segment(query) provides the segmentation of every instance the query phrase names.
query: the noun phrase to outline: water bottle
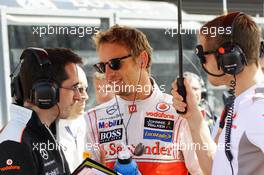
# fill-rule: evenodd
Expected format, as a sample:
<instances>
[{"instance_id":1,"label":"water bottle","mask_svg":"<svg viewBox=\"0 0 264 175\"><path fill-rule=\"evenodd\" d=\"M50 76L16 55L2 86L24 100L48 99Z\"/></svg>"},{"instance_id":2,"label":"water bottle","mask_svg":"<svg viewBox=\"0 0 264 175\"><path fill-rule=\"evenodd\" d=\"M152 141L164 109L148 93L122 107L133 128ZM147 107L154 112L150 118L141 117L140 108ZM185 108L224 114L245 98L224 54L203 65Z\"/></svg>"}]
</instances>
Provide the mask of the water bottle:
<instances>
[{"instance_id":1,"label":"water bottle","mask_svg":"<svg viewBox=\"0 0 264 175\"><path fill-rule=\"evenodd\" d=\"M135 161L135 160L132 159L132 155L130 154L128 149L121 151L118 153L118 158L116 162L114 167L114 171L123 175L141 175L140 170L139 172L138 167Z\"/></svg>"}]
</instances>

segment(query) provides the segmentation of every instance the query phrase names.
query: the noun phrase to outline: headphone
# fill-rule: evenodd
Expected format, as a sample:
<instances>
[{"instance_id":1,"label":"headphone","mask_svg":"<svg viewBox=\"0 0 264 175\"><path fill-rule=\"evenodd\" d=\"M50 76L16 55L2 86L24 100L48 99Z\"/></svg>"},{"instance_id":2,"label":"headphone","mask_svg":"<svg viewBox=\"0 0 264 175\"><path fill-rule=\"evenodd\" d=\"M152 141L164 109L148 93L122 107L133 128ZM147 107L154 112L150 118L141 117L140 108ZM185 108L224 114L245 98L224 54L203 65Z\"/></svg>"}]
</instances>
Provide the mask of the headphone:
<instances>
[{"instance_id":1,"label":"headphone","mask_svg":"<svg viewBox=\"0 0 264 175\"><path fill-rule=\"evenodd\" d=\"M260 58L263 59L264 55L264 40L262 40L260 44Z\"/></svg>"},{"instance_id":2,"label":"headphone","mask_svg":"<svg viewBox=\"0 0 264 175\"><path fill-rule=\"evenodd\" d=\"M37 60L40 67L41 71L45 71L49 72L50 70L50 66L52 65L48 57L48 55L47 51L41 48L39 48L29 47L23 51L20 58L20 62L11 75L10 74L11 80L11 86L12 96L16 104L23 106L23 92L21 84L20 72L20 68L25 58L30 56L35 58ZM33 82L32 87L30 90L30 101L35 105L42 109L48 109L52 107L58 103L59 101L59 88L58 84L54 81L53 82L51 75L52 75L50 72L49 77L40 78ZM19 68L19 71L16 70Z\"/></svg>"},{"instance_id":3,"label":"headphone","mask_svg":"<svg viewBox=\"0 0 264 175\"><path fill-rule=\"evenodd\" d=\"M230 23L230 17L232 22L231 25L231 41L225 43L218 48L216 52L217 61L218 69L220 69L221 68L224 72L226 74L236 75L242 71L243 71L245 65L247 65L247 62L245 54L239 45L233 41L235 26L234 28L237 18L244 14L240 12L235 12L226 16L223 22L224 25Z\"/></svg>"}]
</instances>

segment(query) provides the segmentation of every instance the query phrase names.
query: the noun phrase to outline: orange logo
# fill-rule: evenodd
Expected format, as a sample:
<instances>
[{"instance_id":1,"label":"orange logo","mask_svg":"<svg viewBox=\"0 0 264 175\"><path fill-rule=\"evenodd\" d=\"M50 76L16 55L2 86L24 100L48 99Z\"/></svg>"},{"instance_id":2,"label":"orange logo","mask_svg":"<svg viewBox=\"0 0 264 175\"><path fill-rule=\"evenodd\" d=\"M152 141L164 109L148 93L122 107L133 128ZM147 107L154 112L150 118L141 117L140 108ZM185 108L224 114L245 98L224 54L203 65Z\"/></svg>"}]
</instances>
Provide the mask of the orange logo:
<instances>
[{"instance_id":1,"label":"orange logo","mask_svg":"<svg viewBox=\"0 0 264 175\"><path fill-rule=\"evenodd\" d=\"M17 170L20 170L22 168L19 166L13 166L12 163L13 165L13 160L11 159L7 159L6 162L7 166L0 168L0 171Z\"/></svg>"}]
</instances>

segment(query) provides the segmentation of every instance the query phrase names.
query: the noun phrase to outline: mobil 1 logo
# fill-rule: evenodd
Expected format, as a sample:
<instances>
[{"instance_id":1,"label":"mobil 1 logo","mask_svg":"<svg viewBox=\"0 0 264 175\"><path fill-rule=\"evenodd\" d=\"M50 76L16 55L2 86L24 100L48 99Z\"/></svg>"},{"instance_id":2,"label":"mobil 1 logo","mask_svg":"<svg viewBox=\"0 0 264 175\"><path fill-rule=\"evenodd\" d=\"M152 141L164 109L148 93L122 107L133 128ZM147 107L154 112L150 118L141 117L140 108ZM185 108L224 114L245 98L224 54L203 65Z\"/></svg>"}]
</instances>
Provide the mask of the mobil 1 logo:
<instances>
[{"instance_id":1,"label":"mobil 1 logo","mask_svg":"<svg viewBox=\"0 0 264 175\"><path fill-rule=\"evenodd\" d=\"M117 128L117 129L101 132L99 132L99 142L101 143L112 142L110 141L121 140L122 138L123 132L123 128Z\"/></svg>"}]
</instances>

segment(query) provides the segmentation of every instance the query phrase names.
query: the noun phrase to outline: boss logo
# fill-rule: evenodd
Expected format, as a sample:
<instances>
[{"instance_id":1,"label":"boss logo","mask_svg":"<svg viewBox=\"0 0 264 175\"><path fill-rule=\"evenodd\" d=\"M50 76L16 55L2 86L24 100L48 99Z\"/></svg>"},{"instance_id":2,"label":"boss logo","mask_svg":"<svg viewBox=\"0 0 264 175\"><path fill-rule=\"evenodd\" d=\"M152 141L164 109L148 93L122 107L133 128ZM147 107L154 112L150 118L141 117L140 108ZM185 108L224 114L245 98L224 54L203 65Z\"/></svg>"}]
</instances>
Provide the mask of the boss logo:
<instances>
[{"instance_id":1,"label":"boss logo","mask_svg":"<svg viewBox=\"0 0 264 175\"><path fill-rule=\"evenodd\" d=\"M100 143L104 143L116 140L121 140L122 138L122 132L123 134L122 130L124 129L121 128L117 128L119 129L116 129L108 131L103 132L99 132L99 137L100 135L99 141Z\"/></svg>"}]
</instances>

